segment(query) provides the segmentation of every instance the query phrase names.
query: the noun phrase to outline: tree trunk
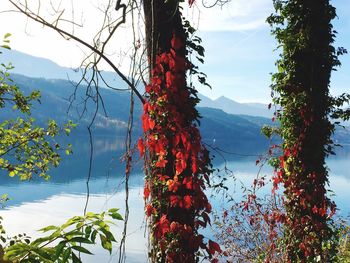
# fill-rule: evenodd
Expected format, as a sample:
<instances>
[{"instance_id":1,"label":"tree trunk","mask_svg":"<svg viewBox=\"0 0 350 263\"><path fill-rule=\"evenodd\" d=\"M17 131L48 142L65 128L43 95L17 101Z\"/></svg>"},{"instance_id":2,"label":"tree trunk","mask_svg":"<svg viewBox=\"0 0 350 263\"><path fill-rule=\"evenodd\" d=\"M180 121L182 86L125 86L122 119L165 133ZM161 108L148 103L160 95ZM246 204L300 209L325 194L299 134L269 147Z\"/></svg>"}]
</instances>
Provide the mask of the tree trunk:
<instances>
[{"instance_id":1,"label":"tree trunk","mask_svg":"<svg viewBox=\"0 0 350 263\"><path fill-rule=\"evenodd\" d=\"M328 118L331 108L331 98L329 94L329 85L331 72L334 66L338 64L337 56L334 47L332 46L334 34L332 28L331 21L335 16L335 9L330 5L328 0L320 0L316 1L308 0L290 0L275 6L281 14L280 16L286 23L274 32L283 49L282 58L278 61L279 73L274 75L276 84L272 87L280 94L276 102L282 106L282 113L279 117L281 124L281 134L283 138L283 154L280 158L280 167L275 180L283 183L285 190L285 231L284 235L288 262L331 262L334 255L334 234L332 230L330 217L334 212L335 206L326 195L326 184L328 180L328 173L325 164L325 160L332 142L330 137L334 129Z\"/></svg>"},{"instance_id":2,"label":"tree trunk","mask_svg":"<svg viewBox=\"0 0 350 263\"><path fill-rule=\"evenodd\" d=\"M150 240L150 246L149 257L152 262L184 262L189 263L199 261L198 250L203 249L207 251L209 256L220 250L216 243L209 241L207 247L202 236L198 232L198 228L205 227L209 220L208 213L212 210L204 192L205 184L211 172L208 152L202 145L199 131L196 122L199 116L195 106L197 102L196 91L186 83L186 73L193 65L188 61L186 47L188 35L182 24L182 18L176 1L146 0L144 6L146 25L146 38L149 61L150 82L146 87L146 100L144 105L143 126L145 134L144 142L139 140L139 148L142 154L146 147L145 160L145 170L146 178L145 187L146 213L149 218Z\"/></svg>"}]
</instances>

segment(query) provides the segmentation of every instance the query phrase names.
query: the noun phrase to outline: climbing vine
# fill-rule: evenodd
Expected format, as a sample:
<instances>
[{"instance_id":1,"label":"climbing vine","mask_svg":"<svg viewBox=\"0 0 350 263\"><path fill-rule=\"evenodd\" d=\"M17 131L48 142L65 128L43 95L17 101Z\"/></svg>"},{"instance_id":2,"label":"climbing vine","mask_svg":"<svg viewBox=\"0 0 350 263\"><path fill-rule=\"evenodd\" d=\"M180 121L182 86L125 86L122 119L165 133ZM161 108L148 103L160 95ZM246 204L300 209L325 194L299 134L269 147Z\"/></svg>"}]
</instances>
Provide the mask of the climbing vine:
<instances>
[{"instance_id":1,"label":"climbing vine","mask_svg":"<svg viewBox=\"0 0 350 263\"><path fill-rule=\"evenodd\" d=\"M150 84L146 86L146 97L142 119L145 138L138 141L138 147L141 155L145 157L145 168L146 180L144 190L144 196L146 204L146 214L149 219L151 244L150 255L152 262L196 262L205 255L199 253L204 250L210 259L215 253L221 251L220 246L212 240L208 240L197 231L207 226L210 222L209 214L212 209L204 192L205 186L209 181L209 176L212 171L208 150L202 145L198 125L199 115L195 107L198 101L197 92L191 85L187 85L186 75L191 69L198 73L187 57L188 52L187 45L189 32L182 30L172 32L168 50L158 50L151 74Z\"/></svg>"},{"instance_id":2,"label":"climbing vine","mask_svg":"<svg viewBox=\"0 0 350 263\"><path fill-rule=\"evenodd\" d=\"M277 160L275 174L273 178L274 191L282 184L284 191L284 202L285 212L276 214L274 222L282 222L284 226L282 247L284 247L287 262L331 262L334 258L335 252L335 234L332 224L332 216L335 212L336 206L327 196L328 172L325 163L325 158L332 153L333 142L330 137L334 131L334 127L329 118L336 106L334 102L340 100L331 97L329 93L329 87L331 72L335 67L340 65L337 55L347 52L343 49L336 50L333 45L335 34L331 22L336 16L335 8L331 6L328 0L313 1L295 0L275 0L274 5L277 12L269 17L268 21L273 28L273 33L283 50L277 63L278 72L272 75L273 82L272 87L274 95L274 103L282 107L275 113L280 125L278 132L283 140L281 148L282 154Z\"/></svg>"}]
</instances>

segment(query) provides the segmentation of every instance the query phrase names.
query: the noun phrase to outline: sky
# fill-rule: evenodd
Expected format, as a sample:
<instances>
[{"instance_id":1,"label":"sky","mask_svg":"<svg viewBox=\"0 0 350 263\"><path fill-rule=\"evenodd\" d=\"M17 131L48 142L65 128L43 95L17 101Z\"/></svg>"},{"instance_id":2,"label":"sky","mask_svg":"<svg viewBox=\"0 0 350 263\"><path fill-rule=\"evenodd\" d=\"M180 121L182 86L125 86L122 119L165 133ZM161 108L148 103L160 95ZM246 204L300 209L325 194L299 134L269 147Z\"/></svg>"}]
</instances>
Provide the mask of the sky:
<instances>
[{"instance_id":1,"label":"sky","mask_svg":"<svg viewBox=\"0 0 350 263\"><path fill-rule=\"evenodd\" d=\"M206 51L205 64L199 68L208 75L208 81L212 88L198 87L201 93L213 99L223 96L241 102L256 102L269 103L271 99L270 95L271 73L275 71L274 63L278 56L279 51L275 49L277 45L265 20L273 11L272 0L232 0L222 7L204 8L202 2L198 0L192 8L185 7L183 13L198 30L198 34L203 40L203 45ZM74 68L79 66L87 50L72 41L67 41L55 32L25 19L22 15L11 12L0 13L0 25L7 25L0 28L0 36L11 31L11 48L29 54L50 59L60 65ZM62 6L55 5L55 8L65 8L67 17L71 17L73 9L75 21L84 25L82 29L75 27L75 33L86 40L92 39L102 21L103 17L97 7L102 7L106 0L91 0L82 2L75 0L62 0ZM331 2L337 9L338 17L334 22L335 29L339 32L335 46L341 46L350 48L350 0L335 0ZM123 72L128 73L127 62L130 39L130 29L127 23L117 34L107 52L120 67ZM342 67L332 74L331 90L333 94L338 95L348 90L347 84L350 83L350 62L349 55L341 57ZM52 7L41 6L41 13L46 14L45 18L52 19L48 14L53 13ZM7 0L1 0L0 11L11 10ZM68 24L62 25L68 30L72 30L72 26ZM37 8L36 4L39 0L32 0L33 7ZM138 33L142 34L142 25L140 25ZM107 65L101 65L104 69L108 70ZM210 5L210 3L203 0L205 4Z\"/></svg>"}]
</instances>

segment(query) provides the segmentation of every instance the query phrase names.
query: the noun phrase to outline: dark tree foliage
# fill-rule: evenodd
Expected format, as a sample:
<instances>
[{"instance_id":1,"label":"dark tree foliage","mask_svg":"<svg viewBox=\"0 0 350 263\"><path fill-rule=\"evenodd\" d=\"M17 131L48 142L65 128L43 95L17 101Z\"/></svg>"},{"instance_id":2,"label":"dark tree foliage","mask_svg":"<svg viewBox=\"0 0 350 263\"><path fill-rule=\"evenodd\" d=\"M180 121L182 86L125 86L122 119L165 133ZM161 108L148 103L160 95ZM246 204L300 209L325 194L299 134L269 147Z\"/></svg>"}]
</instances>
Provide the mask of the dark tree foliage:
<instances>
[{"instance_id":1,"label":"dark tree foliage","mask_svg":"<svg viewBox=\"0 0 350 263\"><path fill-rule=\"evenodd\" d=\"M275 189L279 183L283 183L285 198L285 215L278 217L284 224L284 242L282 246L286 252L288 262L328 262L334 260L335 250L335 236L331 218L335 211L335 204L327 197L326 188L328 181L328 172L325 163L325 158L332 153L332 144L331 136L334 131L334 127L329 118L336 106L334 102L339 100L331 97L329 90L330 78L332 70L339 65L338 55L344 53L344 49L336 50L333 45L335 34L331 22L336 16L335 8L329 4L329 0L275 0L274 5L277 13L267 19L273 28L273 33L283 49L281 56L277 62L278 72L273 75L273 82L272 89L275 94L274 103L281 105L281 110L275 113L281 125L279 132L283 140L282 149L283 153L279 160L274 179Z\"/></svg>"}]
</instances>

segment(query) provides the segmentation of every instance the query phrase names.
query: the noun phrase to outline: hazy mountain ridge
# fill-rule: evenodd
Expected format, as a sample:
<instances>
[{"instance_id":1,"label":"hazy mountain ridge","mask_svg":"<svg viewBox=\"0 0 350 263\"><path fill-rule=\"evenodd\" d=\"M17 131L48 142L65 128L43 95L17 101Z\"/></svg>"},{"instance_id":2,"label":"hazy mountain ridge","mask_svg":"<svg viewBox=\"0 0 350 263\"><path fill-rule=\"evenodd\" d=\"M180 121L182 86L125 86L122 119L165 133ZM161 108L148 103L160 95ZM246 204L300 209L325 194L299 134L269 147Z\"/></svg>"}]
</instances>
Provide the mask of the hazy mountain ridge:
<instances>
[{"instance_id":1,"label":"hazy mountain ridge","mask_svg":"<svg viewBox=\"0 0 350 263\"><path fill-rule=\"evenodd\" d=\"M94 113L95 106L94 102L88 101L86 106L87 112L83 114L82 118L79 118L85 106L84 101L86 97L86 86L81 86L76 89L73 83L62 80L48 80L40 78L31 78L16 74L12 74L12 78L17 85L27 94L36 89L41 91L41 104L34 104L32 114L41 124L51 118L56 119L61 124L70 119L79 124L79 127L76 133L86 132L86 128L89 124ZM200 127L203 140L210 145L217 147L224 147L224 149L233 149L238 150L244 146L245 150L258 145L262 148L267 147L267 141L260 132L261 124L269 122L269 119L258 117L231 115L219 109L200 107L198 109L202 118L200 119L201 125ZM104 111L100 106L94 125L94 131L97 136L124 136L126 131L130 105L130 94L126 92L120 92L104 89L100 89L101 97L103 98L107 117ZM134 133L136 137L142 134L141 124L142 105L136 98L134 112ZM15 116L16 112L6 109L6 118ZM69 99L72 95L75 89L76 91L76 99L71 106ZM0 119L4 119L1 115Z\"/></svg>"},{"instance_id":2,"label":"hazy mountain ridge","mask_svg":"<svg viewBox=\"0 0 350 263\"><path fill-rule=\"evenodd\" d=\"M78 130L86 132L86 126L90 123L95 111L96 104L91 99L85 102L86 94L94 94L94 90L82 85L76 88L74 78L70 77L71 81L56 78L67 78L67 73L74 73L76 81L80 81L80 75L71 69L61 67L48 59L38 58L17 51L1 50L4 52L0 56L0 61L6 63L11 61L16 67L10 72L12 77L17 85L27 93L37 88L42 94L42 105L34 105L33 110L33 117L42 122L52 117L61 124L70 119L80 124ZM242 147L247 149L262 148L267 147L268 141L259 131L264 124L272 124L271 117L273 113L272 110L268 110L266 105L258 103L239 103L222 96L214 100L199 94L201 101L198 108L201 115L201 131L204 141L211 145L242 151ZM105 106L105 113L100 101L95 121L94 129L96 134L106 136L125 136L130 109L130 92L118 92L100 87L99 91ZM134 131L136 136L141 135L141 120L142 106L136 97L134 113ZM335 142L350 144L350 131L345 129L338 129L334 137ZM111 72L104 72L117 85L123 85L121 80L116 79L115 74ZM14 112L7 110L6 116L14 116ZM26 74L36 76L37 78L25 76ZM11 72L21 72L22 74L15 74ZM75 97L74 102L69 100ZM70 112L66 112L70 106ZM0 119L4 118L0 114Z\"/></svg>"},{"instance_id":3,"label":"hazy mountain ridge","mask_svg":"<svg viewBox=\"0 0 350 263\"><path fill-rule=\"evenodd\" d=\"M47 80L52 80L56 81L69 79L73 82L79 82L82 76L81 72L71 68L59 66L59 65L49 59L36 57L14 50L0 49L2 53L0 56L0 61L5 64L11 63L14 67L11 72L30 77L31 78L43 78ZM231 114L245 115L258 116L271 118L274 112L267 110L267 105L259 103L240 103L227 98L223 96L215 100L213 100L203 95L199 94L201 101L198 106L201 107L217 108ZM127 88L127 86L115 73L106 71L101 73L106 81L112 86L116 88ZM101 87L106 87L106 85L101 81Z\"/></svg>"},{"instance_id":4,"label":"hazy mountain ridge","mask_svg":"<svg viewBox=\"0 0 350 263\"><path fill-rule=\"evenodd\" d=\"M66 67L61 66L54 62L46 58L36 57L19 51L0 48L1 55L0 56L0 61L6 65L10 63L15 67L10 72L34 78L41 78L59 80L69 80L73 82L77 82L81 81L82 77L82 73L81 69L72 68ZM116 73L107 71L101 71L101 74L106 82L112 87L120 89L127 88L127 84L122 81L117 75ZM91 71L88 71L86 76L87 80L91 75ZM106 87L103 81L100 81L100 87Z\"/></svg>"},{"instance_id":5,"label":"hazy mountain ridge","mask_svg":"<svg viewBox=\"0 0 350 263\"><path fill-rule=\"evenodd\" d=\"M223 96L213 100L200 94L199 97L202 100L199 104L200 107L207 107L220 109L228 113L232 114L241 115L245 115L258 116L268 118L272 118L273 114L273 111L268 109L267 105L260 103L240 103L232 100Z\"/></svg>"}]
</instances>

